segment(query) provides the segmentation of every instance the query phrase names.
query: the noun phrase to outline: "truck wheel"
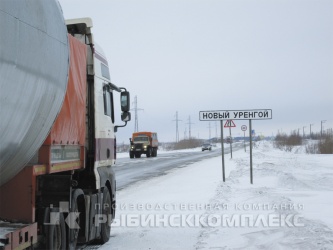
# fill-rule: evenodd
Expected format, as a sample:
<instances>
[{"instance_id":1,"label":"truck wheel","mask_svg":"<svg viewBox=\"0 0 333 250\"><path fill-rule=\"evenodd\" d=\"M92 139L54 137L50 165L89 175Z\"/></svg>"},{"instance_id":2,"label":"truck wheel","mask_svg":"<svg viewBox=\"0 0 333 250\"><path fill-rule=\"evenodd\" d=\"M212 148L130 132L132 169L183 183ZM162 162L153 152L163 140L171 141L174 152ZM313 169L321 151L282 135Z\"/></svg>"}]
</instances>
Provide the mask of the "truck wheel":
<instances>
[{"instance_id":1,"label":"truck wheel","mask_svg":"<svg viewBox=\"0 0 333 250\"><path fill-rule=\"evenodd\" d=\"M156 157L157 155L157 148L154 148L153 151L153 157Z\"/></svg>"},{"instance_id":2,"label":"truck wheel","mask_svg":"<svg viewBox=\"0 0 333 250\"><path fill-rule=\"evenodd\" d=\"M75 216L72 218L67 218L70 223L68 226L68 249L72 250L76 249L76 247L78 239L80 226L80 217L76 217L76 213L80 213L83 212L79 210L79 202L84 204L84 202L80 202L83 200L79 200L82 198L84 201L84 194L82 190L80 189L76 189L72 191L72 200L71 205L70 212L68 216Z\"/></svg>"},{"instance_id":3,"label":"truck wheel","mask_svg":"<svg viewBox=\"0 0 333 250\"><path fill-rule=\"evenodd\" d=\"M59 211L59 209L53 209L50 211L54 212L58 212L59 214L59 224L57 225L51 226L51 228L49 231L49 249L58 249L65 250L66 248L66 229L65 222L64 218L63 213L59 213Z\"/></svg>"},{"instance_id":4,"label":"truck wheel","mask_svg":"<svg viewBox=\"0 0 333 250\"><path fill-rule=\"evenodd\" d=\"M147 158L151 157L152 151L151 147L150 149L149 147L148 150L146 154Z\"/></svg>"},{"instance_id":5,"label":"truck wheel","mask_svg":"<svg viewBox=\"0 0 333 250\"><path fill-rule=\"evenodd\" d=\"M44 223L44 227L46 239L46 249L65 250L66 248L66 229L65 222L63 214L59 212L59 208L54 208L50 209L48 207L45 211ZM52 220L51 213L49 212L55 213L57 221L50 221Z\"/></svg>"},{"instance_id":6,"label":"truck wheel","mask_svg":"<svg viewBox=\"0 0 333 250\"><path fill-rule=\"evenodd\" d=\"M130 152L130 158L134 158L134 153Z\"/></svg>"},{"instance_id":7,"label":"truck wheel","mask_svg":"<svg viewBox=\"0 0 333 250\"><path fill-rule=\"evenodd\" d=\"M107 221L106 222L101 224L101 243L103 244L109 241L111 231L112 211L111 196L109 191L107 187L106 186L103 190L103 195L102 210L102 214L106 216L107 217Z\"/></svg>"}]
</instances>

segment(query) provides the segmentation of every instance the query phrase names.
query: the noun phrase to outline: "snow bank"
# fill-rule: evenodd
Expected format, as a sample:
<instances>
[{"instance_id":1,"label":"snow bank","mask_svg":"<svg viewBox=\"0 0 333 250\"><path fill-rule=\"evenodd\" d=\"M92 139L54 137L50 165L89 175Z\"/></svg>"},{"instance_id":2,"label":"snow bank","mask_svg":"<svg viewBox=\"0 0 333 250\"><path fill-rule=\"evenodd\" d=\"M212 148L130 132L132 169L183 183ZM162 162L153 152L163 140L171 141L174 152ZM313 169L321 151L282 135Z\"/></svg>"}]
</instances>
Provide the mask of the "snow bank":
<instances>
[{"instance_id":1,"label":"snow bank","mask_svg":"<svg viewBox=\"0 0 333 250\"><path fill-rule=\"evenodd\" d=\"M206 160L172 171L166 175L133 185L117 193L117 202L118 208L111 235L111 240L100 249L170 249L333 249L333 219L332 215L333 201L333 155L309 155L303 154L301 149L294 153L281 151L273 148L270 142L261 142L253 151L254 184L250 185L249 162L249 153L242 150L233 152L233 159L229 159L230 155L226 155L226 182L222 183L221 157L217 157Z\"/></svg>"}]
</instances>

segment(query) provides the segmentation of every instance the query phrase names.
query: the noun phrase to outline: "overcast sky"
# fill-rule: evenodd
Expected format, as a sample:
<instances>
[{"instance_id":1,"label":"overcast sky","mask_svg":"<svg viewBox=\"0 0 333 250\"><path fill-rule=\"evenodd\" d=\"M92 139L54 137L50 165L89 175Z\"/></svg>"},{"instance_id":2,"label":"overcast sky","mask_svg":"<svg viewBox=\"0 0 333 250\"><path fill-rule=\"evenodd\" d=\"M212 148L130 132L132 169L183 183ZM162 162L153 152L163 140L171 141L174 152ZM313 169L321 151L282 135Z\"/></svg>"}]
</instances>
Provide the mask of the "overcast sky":
<instances>
[{"instance_id":1,"label":"overcast sky","mask_svg":"<svg viewBox=\"0 0 333 250\"><path fill-rule=\"evenodd\" d=\"M176 131L175 115L178 110L180 140L189 135L189 116L191 120L191 136L208 139L210 125L212 137L220 133L219 123L199 121L199 110L272 109L273 120L253 121L253 129L265 135L275 135L278 131L289 132L295 128L308 133L311 123L313 132L319 132L321 120L327 120L323 129L333 128L333 0L140 0L59 0L66 18L92 17L94 27L95 40L104 50L109 61L112 82L130 90L132 102L137 95L138 107L138 123L140 131L157 131L160 141L175 141ZM134 111L132 111L132 121L117 133L117 141L126 143L134 130ZM237 127L232 129L233 136L242 135L240 127L244 124L248 125L248 121L235 121Z\"/></svg>"}]
</instances>

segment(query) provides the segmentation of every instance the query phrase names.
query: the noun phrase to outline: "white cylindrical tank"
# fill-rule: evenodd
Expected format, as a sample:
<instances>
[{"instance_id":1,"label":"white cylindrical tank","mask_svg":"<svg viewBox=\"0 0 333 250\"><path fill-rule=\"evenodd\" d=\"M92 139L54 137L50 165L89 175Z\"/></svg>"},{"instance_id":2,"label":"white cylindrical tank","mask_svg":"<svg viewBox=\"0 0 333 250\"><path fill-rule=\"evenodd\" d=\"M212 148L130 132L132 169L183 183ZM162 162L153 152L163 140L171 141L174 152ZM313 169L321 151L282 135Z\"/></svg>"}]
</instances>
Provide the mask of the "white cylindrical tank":
<instances>
[{"instance_id":1,"label":"white cylindrical tank","mask_svg":"<svg viewBox=\"0 0 333 250\"><path fill-rule=\"evenodd\" d=\"M67 85L69 62L69 51L66 24L59 3L55 0L36 0L32 1L12 0L0 0L0 132L0 186L15 176L36 153L46 138L62 105Z\"/></svg>"}]
</instances>

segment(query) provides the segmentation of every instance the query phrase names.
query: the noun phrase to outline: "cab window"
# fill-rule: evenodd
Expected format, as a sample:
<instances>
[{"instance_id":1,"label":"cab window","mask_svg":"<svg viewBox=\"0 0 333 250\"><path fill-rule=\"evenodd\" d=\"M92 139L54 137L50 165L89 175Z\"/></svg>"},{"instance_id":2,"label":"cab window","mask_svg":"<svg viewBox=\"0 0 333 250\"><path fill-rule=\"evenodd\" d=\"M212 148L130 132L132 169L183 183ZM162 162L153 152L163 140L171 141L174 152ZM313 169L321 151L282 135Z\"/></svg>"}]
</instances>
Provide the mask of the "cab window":
<instances>
[{"instance_id":1,"label":"cab window","mask_svg":"<svg viewBox=\"0 0 333 250\"><path fill-rule=\"evenodd\" d=\"M101 70L102 76L110 80L110 75L108 67L102 63L101 64Z\"/></svg>"},{"instance_id":2,"label":"cab window","mask_svg":"<svg viewBox=\"0 0 333 250\"><path fill-rule=\"evenodd\" d=\"M113 124L114 122L114 117L113 100L113 94L108 86L104 86L103 90L104 104L104 113L105 115L110 117L112 121Z\"/></svg>"}]
</instances>

